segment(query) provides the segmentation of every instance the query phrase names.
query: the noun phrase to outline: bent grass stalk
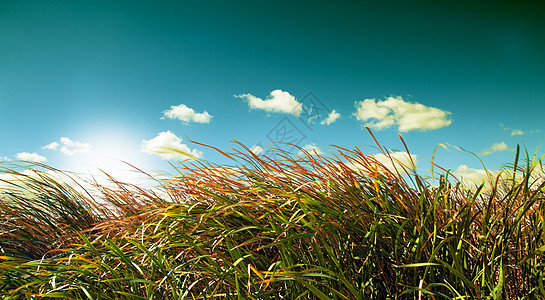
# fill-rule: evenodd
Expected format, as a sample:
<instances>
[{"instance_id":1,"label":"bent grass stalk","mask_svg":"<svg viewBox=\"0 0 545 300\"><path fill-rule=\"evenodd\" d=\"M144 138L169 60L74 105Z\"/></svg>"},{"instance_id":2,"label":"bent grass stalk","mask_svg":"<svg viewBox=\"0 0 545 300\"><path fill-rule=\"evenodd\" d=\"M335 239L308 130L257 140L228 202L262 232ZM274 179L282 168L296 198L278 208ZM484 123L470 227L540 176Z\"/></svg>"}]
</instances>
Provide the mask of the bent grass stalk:
<instances>
[{"instance_id":1,"label":"bent grass stalk","mask_svg":"<svg viewBox=\"0 0 545 300\"><path fill-rule=\"evenodd\" d=\"M400 166L391 171L357 148L353 150L339 148L335 156L326 156L303 151L300 156L278 150L278 160L256 155L243 145L242 149L223 154L237 164L229 167L198 161L177 166L179 174L159 182L169 199L140 187L111 179L114 185L104 186L95 183L92 193L77 185L56 180L46 172L35 171L35 177L8 167L2 171L21 179L0 192L1 221L0 226L0 294L3 299L65 298L72 299L373 299L395 298L470 299L476 298L508 299L545 297L544 278L544 182L531 176L541 160L526 156L526 167L519 166L518 150L511 180L505 181L498 176L491 189L485 190L484 185L470 191L444 174L434 186L412 171ZM377 143L379 149L395 163L395 159ZM43 165L30 165L58 172Z\"/></svg>"}]
</instances>

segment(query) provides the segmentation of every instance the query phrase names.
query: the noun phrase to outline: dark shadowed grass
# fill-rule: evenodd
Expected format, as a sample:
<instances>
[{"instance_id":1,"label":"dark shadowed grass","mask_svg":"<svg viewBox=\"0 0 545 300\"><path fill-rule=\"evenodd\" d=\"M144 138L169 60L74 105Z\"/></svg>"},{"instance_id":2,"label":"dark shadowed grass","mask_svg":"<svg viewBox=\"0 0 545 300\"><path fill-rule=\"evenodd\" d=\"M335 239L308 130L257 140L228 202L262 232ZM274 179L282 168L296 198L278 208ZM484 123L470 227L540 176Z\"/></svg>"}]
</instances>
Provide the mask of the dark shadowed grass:
<instances>
[{"instance_id":1,"label":"dark shadowed grass","mask_svg":"<svg viewBox=\"0 0 545 300\"><path fill-rule=\"evenodd\" d=\"M45 172L36 172L34 177L8 168L3 170L21 178L16 187L4 190L0 197L1 212L0 235L0 289L3 299L73 298L80 299L357 299L413 298L492 299L540 298L545 296L543 282L544 260L543 180L532 175L532 170L541 162L528 160L520 166L518 158L511 167L513 176L508 180L497 177L491 189L465 189L446 170L435 186L397 163L397 170L387 170L372 156L365 155L358 149L351 150L339 148L336 156L323 156L305 152L299 156L279 151L279 159L257 156L240 144L243 149L223 154L233 160L235 166L223 166L199 161L179 167L179 174L159 183L165 192L159 194L130 184L113 180L113 185L92 187L57 181Z\"/></svg>"}]
</instances>

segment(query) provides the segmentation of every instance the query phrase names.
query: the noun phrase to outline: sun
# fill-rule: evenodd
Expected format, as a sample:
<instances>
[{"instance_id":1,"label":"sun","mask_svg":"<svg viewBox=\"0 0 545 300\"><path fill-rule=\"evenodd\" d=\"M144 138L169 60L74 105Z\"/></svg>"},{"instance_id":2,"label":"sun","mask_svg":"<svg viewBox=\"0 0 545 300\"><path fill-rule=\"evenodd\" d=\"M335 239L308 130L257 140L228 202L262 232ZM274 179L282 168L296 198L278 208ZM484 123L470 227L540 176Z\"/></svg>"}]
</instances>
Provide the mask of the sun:
<instances>
[{"instance_id":1,"label":"sun","mask_svg":"<svg viewBox=\"0 0 545 300\"><path fill-rule=\"evenodd\" d=\"M76 172L82 174L104 177L105 173L119 180L126 181L131 183L147 176L138 170L139 169L149 173L160 168L158 159L150 155L140 151L142 138L135 132L121 128L110 127L108 128L90 128L80 135L78 135L78 139L90 146L86 153L80 153L65 157L63 164L63 169Z\"/></svg>"}]
</instances>

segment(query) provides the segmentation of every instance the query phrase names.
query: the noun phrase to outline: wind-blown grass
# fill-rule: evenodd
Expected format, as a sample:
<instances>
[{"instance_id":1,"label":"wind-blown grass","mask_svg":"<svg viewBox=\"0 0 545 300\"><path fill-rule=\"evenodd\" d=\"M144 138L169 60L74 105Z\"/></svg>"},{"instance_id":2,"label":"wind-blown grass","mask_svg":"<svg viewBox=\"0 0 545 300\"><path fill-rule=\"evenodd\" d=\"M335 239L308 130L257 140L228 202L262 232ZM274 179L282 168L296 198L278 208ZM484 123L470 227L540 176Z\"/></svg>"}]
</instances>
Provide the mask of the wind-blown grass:
<instances>
[{"instance_id":1,"label":"wind-blown grass","mask_svg":"<svg viewBox=\"0 0 545 300\"><path fill-rule=\"evenodd\" d=\"M507 181L498 179L489 190L464 188L445 171L435 186L398 164L398 170L386 170L376 159L359 151L339 148L336 156L324 156L306 152L299 156L280 151L276 160L256 155L242 145L243 149L224 154L236 163L228 167L199 161L179 167L179 175L158 182L165 193L155 193L137 186L113 180L113 185L92 187L59 181L50 175L53 169L31 175L6 167L3 171L19 178L14 187L0 190L0 293L3 299L69 298L82 299L330 299L440 298L463 299L486 298L544 298L544 180L533 181L532 171L540 162L527 160L526 166L520 166L517 159L510 169L518 175Z\"/></svg>"}]
</instances>

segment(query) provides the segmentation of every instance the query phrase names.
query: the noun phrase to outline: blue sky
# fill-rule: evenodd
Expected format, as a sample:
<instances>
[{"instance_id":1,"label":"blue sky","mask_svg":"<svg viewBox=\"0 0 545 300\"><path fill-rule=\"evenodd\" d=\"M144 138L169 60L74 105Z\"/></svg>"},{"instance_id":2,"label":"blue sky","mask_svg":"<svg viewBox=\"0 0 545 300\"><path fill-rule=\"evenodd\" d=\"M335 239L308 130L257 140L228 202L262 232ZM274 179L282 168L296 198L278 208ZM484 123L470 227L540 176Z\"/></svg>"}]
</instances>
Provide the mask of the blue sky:
<instances>
[{"instance_id":1,"label":"blue sky","mask_svg":"<svg viewBox=\"0 0 545 300\"><path fill-rule=\"evenodd\" d=\"M211 149L189 143L189 139L224 149L233 148L232 139L267 150L283 130L300 147L312 145L324 152L334 151L328 144L351 148L358 146L372 155L378 152L364 126L370 126L381 143L391 149L404 150L397 134L402 136L419 162L417 167L426 169L437 144L452 145L438 150L436 160L442 166L456 171L462 164L471 169L483 168L476 157L455 149L455 145L479 154L489 169L499 169L503 163L512 163L517 142L534 154L545 134L542 118L545 107L545 40L543 36L545 5L522 1L516 3L453 1L383 1L267 1L18 1L0 1L0 99L1 107L0 160L36 159L62 169L86 172L98 167L113 170L127 168L117 161L125 160L147 170L173 171L167 161L175 162L182 157L156 152L162 146L170 146L214 162L227 162Z\"/></svg>"}]
</instances>

